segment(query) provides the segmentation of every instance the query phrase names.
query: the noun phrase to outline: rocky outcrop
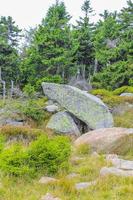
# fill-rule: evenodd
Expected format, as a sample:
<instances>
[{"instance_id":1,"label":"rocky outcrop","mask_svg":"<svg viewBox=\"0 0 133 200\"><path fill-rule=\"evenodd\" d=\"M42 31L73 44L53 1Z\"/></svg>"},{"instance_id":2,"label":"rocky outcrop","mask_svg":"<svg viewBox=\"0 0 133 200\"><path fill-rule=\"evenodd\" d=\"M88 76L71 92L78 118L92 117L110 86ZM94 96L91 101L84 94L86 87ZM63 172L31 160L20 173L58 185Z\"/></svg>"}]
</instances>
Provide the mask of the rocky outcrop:
<instances>
[{"instance_id":1,"label":"rocky outcrop","mask_svg":"<svg viewBox=\"0 0 133 200\"><path fill-rule=\"evenodd\" d=\"M103 167L100 171L100 175L103 176L108 175L112 175L126 177L133 177L133 170L124 170L114 167Z\"/></svg>"},{"instance_id":2,"label":"rocky outcrop","mask_svg":"<svg viewBox=\"0 0 133 200\"><path fill-rule=\"evenodd\" d=\"M80 136L80 132L76 124L73 119L66 111L61 111L63 112L59 112L53 115L49 121L47 125L47 128L51 129L58 133L70 134L74 134L75 135Z\"/></svg>"},{"instance_id":3,"label":"rocky outcrop","mask_svg":"<svg viewBox=\"0 0 133 200\"><path fill-rule=\"evenodd\" d=\"M113 153L122 154L125 152L127 152L133 148L133 129L121 128L105 128L103 129L102 129L91 131L81 136L74 142L75 146L78 146L83 144L87 144L92 147L93 151L108 153Z\"/></svg>"},{"instance_id":4,"label":"rocky outcrop","mask_svg":"<svg viewBox=\"0 0 133 200\"><path fill-rule=\"evenodd\" d=\"M42 83L43 90L45 95L50 99L58 103L69 112L71 113L83 122L90 128L88 129L94 129L112 127L113 125L113 120L112 116L107 107L100 99L86 92L74 87L68 85L64 85L51 83Z\"/></svg>"}]
</instances>

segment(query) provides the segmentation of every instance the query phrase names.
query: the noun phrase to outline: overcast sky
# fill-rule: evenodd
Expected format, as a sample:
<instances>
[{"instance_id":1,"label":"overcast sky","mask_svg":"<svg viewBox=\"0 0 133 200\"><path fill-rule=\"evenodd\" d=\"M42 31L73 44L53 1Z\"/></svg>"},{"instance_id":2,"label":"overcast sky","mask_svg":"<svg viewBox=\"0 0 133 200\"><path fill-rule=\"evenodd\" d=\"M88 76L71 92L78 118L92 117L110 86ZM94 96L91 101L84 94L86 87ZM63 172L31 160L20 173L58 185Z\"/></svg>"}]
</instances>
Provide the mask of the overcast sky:
<instances>
[{"instance_id":1,"label":"overcast sky","mask_svg":"<svg viewBox=\"0 0 133 200\"><path fill-rule=\"evenodd\" d=\"M51 5L56 1L54 0L0 0L0 15L3 16L12 16L16 23L21 28L28 28L29 26L33 27L41 22L42 18L45 16L48 9L50 5ZM103 12L106 9L110 11L119 10L126 5L127 0L91 0L91 4L94 10L95 10L96 16L94 17L94 21L98 21L98 14ZM81 5L83 4L84 0L64 0L67 10L72 17L72 24L80 15L81 17Z\"/></svg>"}]
</instances>

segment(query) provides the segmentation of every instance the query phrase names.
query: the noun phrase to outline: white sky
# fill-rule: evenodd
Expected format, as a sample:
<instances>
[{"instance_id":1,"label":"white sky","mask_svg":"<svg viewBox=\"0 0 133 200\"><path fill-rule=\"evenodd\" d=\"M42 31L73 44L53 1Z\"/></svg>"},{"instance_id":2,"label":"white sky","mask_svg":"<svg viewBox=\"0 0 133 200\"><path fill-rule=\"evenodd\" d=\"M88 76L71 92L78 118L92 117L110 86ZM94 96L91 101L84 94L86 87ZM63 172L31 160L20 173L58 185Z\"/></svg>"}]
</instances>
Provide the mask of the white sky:
<instances>
[{"instance_id":1,"label":"white sky","mask_svg":"<svg viewBox=\"0 0 133 200\"><path fill-rule=\"evenodd\" d=\"M54 3L56 1L54 0L0 0L0 15L7 16L12 16L16 23L20 28L24 28L33 27L38 24L41 23L42 18L45 17L47 11L50 5ZM103 12L106 9L110 11L119 10L126 5L127 0L91 0L91 4L94 10L95 10L96 16L94 17L94 21L98 21L98 14ZM72 17L72 23L74 23L76 19L80 16L81 16L81 5L83 4L84 0L64 0L67 10Z\"/></svg>"}]
</instances>

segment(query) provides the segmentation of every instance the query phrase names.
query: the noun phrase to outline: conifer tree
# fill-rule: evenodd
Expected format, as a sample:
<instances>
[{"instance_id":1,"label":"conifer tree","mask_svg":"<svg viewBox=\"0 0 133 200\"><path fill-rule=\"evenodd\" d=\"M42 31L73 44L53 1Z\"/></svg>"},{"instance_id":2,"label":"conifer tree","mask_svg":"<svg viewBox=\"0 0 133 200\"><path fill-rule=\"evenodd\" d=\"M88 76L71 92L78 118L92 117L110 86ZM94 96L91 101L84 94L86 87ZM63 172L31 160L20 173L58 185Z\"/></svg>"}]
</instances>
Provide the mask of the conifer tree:
<instances>
[{"instance_id":1,"label":"conifer tree","mask_svg":"<svg viewBox=\"0 0 133 200\"><path fill-rule=\"evenodd\" d=\"M34 40L31 46L28 50L28 58L25 60L24 58L24 66L27 65L28 69L25 70L25 73L29 72L29 79L34 82L34 81L49 75L61 75L63 79L69 76L69 68L71 65L71 38L69 21L71 17L70 16L67 12L66 9L64 2L56 1L56 3L51 6L48 11L46 17L42 20L42 24L40 25L35 33Z\"/></svg>"},{"instance_id":2,"label":"conifer tree","mask_svg":"<svg viewBox=\"0 0 133 200\"><path fill-rule=\"evenodd\" d=\"M77 25L75 28L75 39L77 43L77 47L75 55L76 64L80 66L84 66L85 70L84 68L85 75L88 79L89 76L92 72L92 66L94 61L93 56L93 45L92 41L93 27L94 29L93 23L90 22L90 18L92 15L93 11L91 7L90 0L85 0L82 6L83 17L80 17L79 21L77 21Z\"/></svg>"}]
</instances>

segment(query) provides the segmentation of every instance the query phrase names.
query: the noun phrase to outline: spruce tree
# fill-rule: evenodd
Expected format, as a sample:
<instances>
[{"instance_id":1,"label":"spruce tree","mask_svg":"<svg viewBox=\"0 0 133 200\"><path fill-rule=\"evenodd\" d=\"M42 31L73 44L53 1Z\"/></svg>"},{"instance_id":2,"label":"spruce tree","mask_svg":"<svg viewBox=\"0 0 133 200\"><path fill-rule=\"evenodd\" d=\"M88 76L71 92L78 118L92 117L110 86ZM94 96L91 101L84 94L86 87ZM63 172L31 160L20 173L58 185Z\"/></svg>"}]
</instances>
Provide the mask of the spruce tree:
<instances>
[{"instance_id":1,"label":"spruce tree","mask_svg":"<svg viewBox=\"0 0 133 200\"><path fill-rule=\"evenodd\" d=\"M94 28L93 23L90 22L90 18L92 15L93 11L91 7L90 0L85 0L82 6L83 17L80 17L79 21L77 21L77 25L75 28L75 32L74 39L77 45L76 51L75 54L75 60L77 65L82 67L83 65L83 70L85 74L84 76L88 78L92 72L92 66L94 62L93 55L93 44L92 40L93 28Z\"/></svg>"},{"instance_id":2,"label":"spruce tree","mask_svg":"<svg viewBox=\"0 0 133 200\"><path fill-rule=\"evenodd\" d=\"M64 2L56 1L56 3L51 6L48 11L45 18L42 20L42 24L38 27L37 31L35 31L34 40L31 45L31 46L27 51L27 58L23 60L24 62L22 67L21 67L24 73L28 73L28 77L29 81L35 83L37 80L49 75L58 75L62 76L63 80L69 76L69 69L71 66L71 38L69 21L71 17L70 16L67 12L66 9ZM28 69L24 69L26 64L27 65Z\"/></svg>"},{"instance_id":3,"label":"spruce tree","mask_svg":"<svg viewBox=\"0 0 133 200\"><path fill-rule=\"evenodd\" d=\"M18 60L19 62L18 47L18 42L20 37L20 33L21 31L18 27L10 16L8 17L3 17L3 15L0 19L0 64L2 72L2 77L8 84L12 80L16 82L19 80L19 65Z\"/></svg>"}]
</instances>

